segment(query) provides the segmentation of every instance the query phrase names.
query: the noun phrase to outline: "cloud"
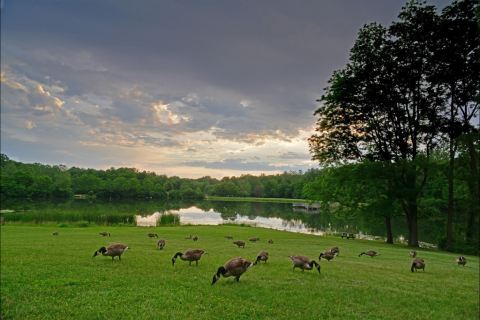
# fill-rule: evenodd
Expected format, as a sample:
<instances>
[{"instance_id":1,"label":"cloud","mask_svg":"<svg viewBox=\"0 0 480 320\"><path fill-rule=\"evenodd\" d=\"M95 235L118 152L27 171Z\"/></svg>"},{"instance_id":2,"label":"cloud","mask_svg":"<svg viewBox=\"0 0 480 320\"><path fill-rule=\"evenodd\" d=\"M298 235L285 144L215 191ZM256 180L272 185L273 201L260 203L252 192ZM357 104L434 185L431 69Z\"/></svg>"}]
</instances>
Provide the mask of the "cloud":
<instances>
[{"instance_id":1,"label":"cloud","mask_svg":"<svg viewBox=\"0 0 480 320\"><path fill-rule=\"evenodd\" d=\"M248 172L254 171L277 172L290 171L305 170L313 167L309 165L278 164L271 163L265 162L250 162L245 159L225 159L221 161L214 161L210 162L204 161L200 161L182 162L182 165L193 167L202 167L210 169L223 169L236 170Z\"/></svg>"}]
</instances>

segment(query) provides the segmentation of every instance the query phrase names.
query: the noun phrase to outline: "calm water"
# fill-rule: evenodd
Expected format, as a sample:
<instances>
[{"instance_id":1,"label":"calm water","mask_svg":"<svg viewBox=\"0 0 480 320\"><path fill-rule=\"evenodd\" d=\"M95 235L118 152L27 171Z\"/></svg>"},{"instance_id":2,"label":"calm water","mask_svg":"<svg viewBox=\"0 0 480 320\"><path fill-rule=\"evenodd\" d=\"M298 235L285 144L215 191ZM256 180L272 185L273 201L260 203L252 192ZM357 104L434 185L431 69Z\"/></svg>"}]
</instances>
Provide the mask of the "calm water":
<instances>
[{"instance_id":1,"label":"calm water","mask_svg":"<svg viewBox=\"0 0 480 320\"><path fill-rule=\"evenodd\" d=\"M2 200L0 210L15 210L15 212L1 213L9 221L26 221L27 217L32 217L31 221L39 223L47 221L61 222L86 221L99 223L131 223L135 221L137 225L146 227L158 225L163 216L169 218L174 224L209 225L217 225L226 223L247 224L258 227L321 235L349 232L371 240L375 237L386 237L386 232L382 221L367 221L363 219L342 220L330 215L294 208L291 203L245 202L216 201L174 202L145 201L141 200L125 202L123 201L75 200L70 199L62 201L28 201ZM419 241L433 244L438 235L443 234L443 222L439 221L432 222L419 221ZM396 241L405 241L404 236L408 235L406 222L400 218L392 222L393 236Z\"/></svg>"}]
</instances>

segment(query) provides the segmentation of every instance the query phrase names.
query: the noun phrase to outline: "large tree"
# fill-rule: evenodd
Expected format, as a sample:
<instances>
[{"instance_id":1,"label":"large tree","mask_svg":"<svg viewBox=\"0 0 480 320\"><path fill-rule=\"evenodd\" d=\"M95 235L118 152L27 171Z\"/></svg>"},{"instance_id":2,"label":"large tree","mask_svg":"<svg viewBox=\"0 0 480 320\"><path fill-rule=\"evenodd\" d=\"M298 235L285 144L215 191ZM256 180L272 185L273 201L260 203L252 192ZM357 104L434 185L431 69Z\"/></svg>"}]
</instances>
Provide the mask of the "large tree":
<instances>
[{"instance_id":1,"label":"large tree","mask_svg":"<svg viewBox=\"0 0 480 320\"><path fill-rule=\"evenodd\" d=\"M395 172L399 173L391 176L391 183L397 191L394 196L400 204L406 217L409 231L408 242L409 246L418 246L418 206L417 199L428 178L428 158L439 136L439 129L443 125L441 116L445 102L442 86L431 80L435 70L433 55L437 45L436 39L439 21L439 17L434 6L426 6L423 2L412 1L404 7L399 15L399 21L386 28L375 23L367 25L359 31L359 35L351 51L350 62L345 69L334 72L324 95L318 100L324 103L315 112L319 117L315 134L309 139L310 150L314 159L324 163L346 160L362 161L364 160L385 162L396 166Z\"/></svg>"}]
</instances>

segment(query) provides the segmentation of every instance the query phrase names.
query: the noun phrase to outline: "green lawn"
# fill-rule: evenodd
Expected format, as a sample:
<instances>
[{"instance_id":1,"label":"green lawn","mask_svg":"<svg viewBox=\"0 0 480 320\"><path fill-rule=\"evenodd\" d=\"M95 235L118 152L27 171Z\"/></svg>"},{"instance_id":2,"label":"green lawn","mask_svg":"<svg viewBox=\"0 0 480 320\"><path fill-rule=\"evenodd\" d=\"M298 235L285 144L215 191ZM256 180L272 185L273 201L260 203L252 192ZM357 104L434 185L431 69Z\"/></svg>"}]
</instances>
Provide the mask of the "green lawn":
<instances>
[{"instance_id":1,"label":"green lawn","mask_svg":"<svg viewBox=\"0 0 480 320\"><path fill-rule=\"evenodd\" d=\"M418 249L419 257L426 260L426 269L412 274L408 247L364 240L343 240L338 237L324 237L265 229L227 225L219 226L193 226L149 228L133 227L105 228L101 227L67 228L12 226L1 227L1 319L287 319L479 319L479 257L467 256L468 262L465 267L455 265L455 254L429 250ZM270 258L266 264L262 263L249 269L237 283L231 278L221 278L215 285L211 285L212 278L218 268L231 258L240 256L253 261L261 250L269 251ZM321 275L315 270L302 272L297 269L292 273L293 266L288 257L295 254L304 254L318 262L318 255L332 246L340 246L340 255L331 261L321 260ZM178 259L173 267L171 261L172 256L189 248L198 248L210 252L200 260L198 268ZM95 250L113 243L122 243L132 248L123 254L122 261L101 256L92 258ZM145 236L150 231L167 240L165 250L157 250L156 239ZM223 237L228 234L247 243L244 250ZM381 253L379 257L357 256L362 252L371 249ZM199 235L198 242L183 239L190 235ZM99 236L100 231L111 232L111 238ZM258 236L262 241L253 244L247 240ZM274 244L268 244L267 239L272 237ZM51 234L58 230L60 234L56 237Z\"/></svg>"}]
</instances>

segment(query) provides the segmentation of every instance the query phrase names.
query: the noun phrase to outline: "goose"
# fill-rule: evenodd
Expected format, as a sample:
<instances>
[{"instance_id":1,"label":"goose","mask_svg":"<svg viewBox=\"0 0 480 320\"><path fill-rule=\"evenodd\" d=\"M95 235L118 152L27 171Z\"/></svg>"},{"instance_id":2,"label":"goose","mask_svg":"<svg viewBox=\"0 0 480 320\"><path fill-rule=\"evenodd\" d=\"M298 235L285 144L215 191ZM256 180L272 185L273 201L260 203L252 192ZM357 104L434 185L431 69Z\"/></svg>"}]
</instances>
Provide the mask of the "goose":
<instances>
[{"instance_id":1,"label":"goose","mask_svg":"<svg viewBox=\"0 0 480 320\"><path fill-rule=\"evenodd\" d=\"M415 250L411 250L410 252L410 256L414 258L417 256L417 252Z\"/></svg>"},{"instance_id":2,"label":"goose","mask_svg":"<svg viewBox=\"0 0 480 320\"><path fill-rule=\"evenodd\" d=\"M328 262L334 258L335 257L335 253L334 255L331 251L326 251L322 253L320 253L318 260L319 258L319 262L320 261L322 257L328 261Z\"/></svg>"},{"instance_id":3,"label":"goose","mask_svg":"<svg viewBox=\"0 0 480 320\"><path fill-rule=\"evenodd\" d=\"M193 238L193 241L197 241L198 240L198 236L196 234Z\"/></svg>"},{"instance_id":4,"label":"goose","mask_svg":"<svg viewBox=\"0 0 480 320\"><path fill-rule=\"evenodd\" d=\"M331 247L330 252L335 253L337 257L339 254L339 247Z\"/></svg>"},{"instance_id":5,"label":"goose","mask_svg":"<svg viewBox=\"0 0 480 320\"><path fill-rule=\"evenodd\" d=\"M174 265L179 256L181 260L185 261L189 261L190 266L192 261L195 261L197 266L198 266L198 260L200 260L203 255L208 254L205 251L197 249L192 248L186 250L185 253L177 252L172 259L172 265Z\"/></svg>"},{"instance_id":6,"label":"goose","mask_svg":"<svg viewBox=\"0 0 480 320\"><path fill-rule=\"evenodd\" d=\"M273 240L272 239L268 239L268 243L271 244L273 244Z\"/></svg>"},{"instance_id":7,"label":"goose","mask_svg":"<svg viewBox=\"0 0 480 320\"><path fill-rule=\"evenodd\" d=\"M320 273L321 266L315 261L313 260L311 261L308 257L301 255L293 255L295 256L290 256L291 261L292 260L294 267L293 266L293 271L294 273L294 269L298 267L298 268L302 269L302 273L306 270L312 270L314 266L318 271Z\"/></svg>"},{"instance_id":8,"label":"goose","mask_svg":"<svg viewBox=\"0 0 480 320\"><path fill-rule=\"evenodd\" d=\"M418 258L414 258L412 261L412 263L411 272L413 273L415 268L415 271L417 271L417 269L423 269L424 272L425 270L425 261L422 259Z\"/></svg>"},{"instance_id":9,"label":"goose","mask_svg":"<svg viewBox=\"0 0 480 320\"><path fill-rule=\"evenodd\" d=\"M216 274L213 276L212 285L216 283L219 279L221 274L224 278L225 277L235 276L234 280L238 282L241 275L247 271L250 267L254 265L254 263L240 257L229 260L224 266L219 267Z\"/></svg>"},{"instance_id":10,"label":"goose","mask_svg":"<svg viewBox=\"0 0 480 320\"><path fill-rule=\"evenodd\" d=\"M372 259L374 256L381 255L377 252L372 250L367 250L369 251L366 251L360 254L359 257L360 257L364 254L371 256Z\"/></svg>"},{"instance_id":11,"label":"goose","mask_svg":"<svg viewBox=\"0 0 480 320\"><path fill-rule=\"evenodd\" d=\"M153 233L148 233L147 236L151 238L156 237L158 238L158 235Z\"/></svg>"},{"instance_id":12,"label":"goose","mask_svg":"<svg viewBox=\"0 0 480 320\"><path fill-rule=\"evenodd\" d=\"M59 233L60 232L56 231L52 234L55 236L55 235L59 235Z\"/></svg>"},{"instance_id":13,"label":"goose","mask_svg":"<svg viewBox=\"0 0 480 320\"><path fill-rule=\"evenodd\" d=\"M109 236L111 236L110 233L104 232L100 232L102 233L98 233L103 236L104 236L104 237L108 235Z\"/></svg>"},{"instance_id":14,"label":"goose","mask_svg":"<svg viewBox=\"0 0 480 320\"><path fill-rule=\"evenodd\" d=\"M185 238L186 239L192 239L192 238L191 234L190 236Z\"/></svg>"},{"instance_id":15,"label":"goose","mask_svg":"<svg viewBox=\"0 0 480 320\"><path fill-rule=\"evenodd\" d=\"M225 238L229 239L233 239L234 238L230 235L226 235Z\"/></svg>"},{"instance_id":16,"label":"goose","mask_svg":"<svg viewBox=\"0 0 480 320\"><path fill-rule=\"evenodd\" d=\"M256 264L260 261L265 261L265 263L266 263L269 257L269 256L268 252L264 251L262 251L258 254L257 259L255 263Z\"/></svg>"},{"instance_id":17,"label":"goose","mask_svg":"<svg viewBox=\"0 0 480 320\"><path fill-rule=\"evenodd\" d=\"M129 248L129 247L122 244L113 244L105 248L106 247L102 247L97 251L95 252L92 258L96 257L97 255L101 254L104 256L111 256L113 261L115 256L118 256L120 261L121 259L121 255L127 250L132 248Z\"/></svg>"},{"instance_id":18,"label":"goose","mask_svg":"<svg viewBox=\"0 0 480 320\"><path fill-rule=\"evenodd\" d=\"M161 238L163 239L159 239L157 243L157 246L161 251L165 245L165 239Z\"/></svg>"},{"instance_id":19,"label":"goose","mask_svg":"<svg viewBox=\"0 0 480 320\"><path fill-rule=\"evenodd\" d=\"M456 260L456 261L458 265L463 265L464 267L467 262L467 259L465 257L459 256L461 257L457 257Z\"/></svg>"},{"instance_id":20,"label":"goose","mask_svg":"<svg viewBox=\"0 0 480 320\"><path fill-rule=\"evenodd\" d=\"M238 248L242 246L243 246L244 249L245 247L245 243L242 241L236 241L232 243L236 244L238 247Z\"/></svg>"},{"instance_id":21,"label":"goose","mask_svg":"<svg viewBox=\"0 0 480 320\"><path fill-rule=\"evenodd\" d=\"M248 241L257 242L255 241L260 241L260 238L252 238Z\"/></svg>"}]
</instances>

